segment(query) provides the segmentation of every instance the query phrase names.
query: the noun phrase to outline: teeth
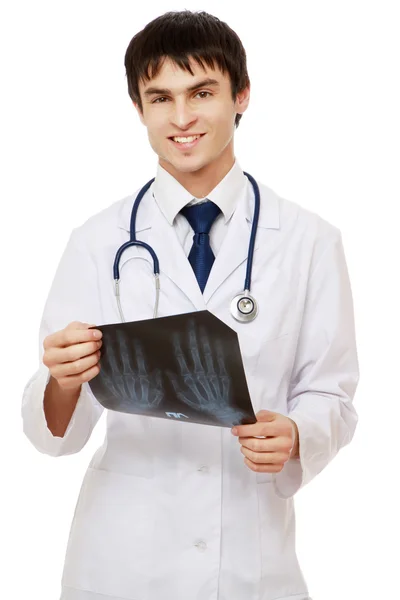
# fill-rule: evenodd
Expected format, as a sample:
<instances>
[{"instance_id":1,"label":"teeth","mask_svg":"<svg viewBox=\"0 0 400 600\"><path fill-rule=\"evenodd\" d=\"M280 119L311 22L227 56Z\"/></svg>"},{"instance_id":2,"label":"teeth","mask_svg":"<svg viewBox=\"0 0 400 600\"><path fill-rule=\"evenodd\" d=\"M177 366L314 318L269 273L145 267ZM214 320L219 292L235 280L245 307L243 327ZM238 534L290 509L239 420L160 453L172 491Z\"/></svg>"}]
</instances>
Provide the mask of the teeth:
<instances>
[{"instance_id":1,"label":"teeth","mask_svg":"<svg viewBox=\"0 0 400 600\"><path fill-rule=\"evenodd\" d=\"M180 143L188 143L193 141L199 138L201 136L199 135L195 136L185 137L174 137L173 140Z\"/></svg>"}]
</instances>

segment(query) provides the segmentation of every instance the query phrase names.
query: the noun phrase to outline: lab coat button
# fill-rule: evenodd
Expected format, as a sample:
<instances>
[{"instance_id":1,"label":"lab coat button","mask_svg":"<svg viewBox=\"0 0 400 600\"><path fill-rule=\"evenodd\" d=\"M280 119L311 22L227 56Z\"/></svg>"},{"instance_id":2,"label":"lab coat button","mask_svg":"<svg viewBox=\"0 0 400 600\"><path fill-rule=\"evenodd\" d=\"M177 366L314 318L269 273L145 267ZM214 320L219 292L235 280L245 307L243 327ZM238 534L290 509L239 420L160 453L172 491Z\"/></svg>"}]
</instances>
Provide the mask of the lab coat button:
<instances>
[{"instance_id":1,"label":"lab coat button","mask_svg":"<svg viewBox=\"0 0 400 600\"><path fill-rule=\"evenodd\" d=\"M208 473L209 471L209 467L205 465L201 466L198 470L200 472L204 473Z\"/></svg>"},{"instance_id":2,"label":"lab coat button","mask_svg":"<svg viewBox=\"0 0 400 600\"><path fill-rule=\"evenodd\" d=\"M201 552L204 552L207 548L207 544L202 540L198 540L200 541L195 542L194 546Z\"/></svg>"}]
</instances>

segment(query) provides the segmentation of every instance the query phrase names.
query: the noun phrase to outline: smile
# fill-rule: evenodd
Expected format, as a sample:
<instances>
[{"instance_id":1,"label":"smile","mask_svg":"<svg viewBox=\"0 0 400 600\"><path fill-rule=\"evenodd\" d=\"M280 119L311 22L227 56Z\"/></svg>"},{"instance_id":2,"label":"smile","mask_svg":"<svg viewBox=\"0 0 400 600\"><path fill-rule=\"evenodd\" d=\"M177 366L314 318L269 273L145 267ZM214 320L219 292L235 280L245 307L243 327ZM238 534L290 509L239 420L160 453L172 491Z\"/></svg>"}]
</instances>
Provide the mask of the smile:
<instances>
[{"instance_id":1,"label":"smile","mask_svg":"<svg viewBox=\"0 0 400 600\"><path fill-rule=\"evenodd\" d=\"M199 141L205 134L199 134L197 135L184 137L182 136L176 136L169 138L172 143L176 147L180 149L190 149L197 145Z\"/></svg>"}]
</instances>

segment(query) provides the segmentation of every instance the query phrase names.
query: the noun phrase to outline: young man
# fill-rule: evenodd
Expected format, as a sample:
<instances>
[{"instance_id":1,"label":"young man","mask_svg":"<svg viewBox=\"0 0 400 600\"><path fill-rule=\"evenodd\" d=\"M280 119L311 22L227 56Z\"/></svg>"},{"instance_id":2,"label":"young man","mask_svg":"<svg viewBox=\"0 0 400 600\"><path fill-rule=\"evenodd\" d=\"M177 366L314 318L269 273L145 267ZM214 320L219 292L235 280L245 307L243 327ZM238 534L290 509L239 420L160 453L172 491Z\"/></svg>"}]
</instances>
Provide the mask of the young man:
<instances>
[{"instance_id":1,"label":"young man","mask_svg":"<svg viewBox=\"0 0 400 600\"><path fill-rule=\"evenodd\" d=\"M245 52L237 35L224 23L209 14L185 11L165 14L150 23L130 41L125 58L129 93L159 161L155 180L144 196L137 215L137 238L153 247L161 261L159 317L207 309L238 333L244 367L257 423L231 429L205 426L107 411L107 437L92 459L84 479L70 533L62 585L62 600L307 600L309 596L295 553L294 494L320 472L352 437L358 420L352 403L358 379L352 300L340 232L321 218L284 199L260 182L261 204L253 264L251 293L258 300L259 314L252 322L240 323L230 315L230 300L243 289L254 204L253 189L234 156L234 131L249 103L250 88ZM37 449L54 457L78 452L86 443L103 410L87 384L100 372L101 333L88 327L120 321L114 293L112 267L116 250L129 239L130 214L137 192L96 215L73 232L60 263L44 311L40 334L44 360L26 387L23 403L24 431ZM127 251L121 261L121 301L127 322L151 318L154 299L152 264L143 248ZM198 232L194 213L212 208L212 220ZM206 250L207 266L198 269Z\"/></svg>"}]
</instances>

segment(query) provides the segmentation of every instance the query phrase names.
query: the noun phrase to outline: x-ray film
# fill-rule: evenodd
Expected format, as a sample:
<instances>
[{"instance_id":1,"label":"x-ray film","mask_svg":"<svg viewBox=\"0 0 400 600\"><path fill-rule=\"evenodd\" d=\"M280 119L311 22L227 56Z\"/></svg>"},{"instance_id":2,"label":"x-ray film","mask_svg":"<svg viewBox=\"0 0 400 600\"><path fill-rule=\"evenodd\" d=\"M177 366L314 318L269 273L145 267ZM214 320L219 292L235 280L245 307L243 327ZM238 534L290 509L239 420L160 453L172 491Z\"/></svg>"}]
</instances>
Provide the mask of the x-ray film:
<instances>
[{"instance_id":1,"label":"x-ray film","mask_svg":"<svg viewBox=\"0 0 400 600\"><path fill-rule=\"evenodd\" d=\"M100 366L100 373L89 384L96 398L105 408L120 412L225 427L241 424L255 423L256 419L250 398L236 332L208 311L201 311L185 314L133 322L95 327L103 332Z\"/></svg>"}]
</instances>

